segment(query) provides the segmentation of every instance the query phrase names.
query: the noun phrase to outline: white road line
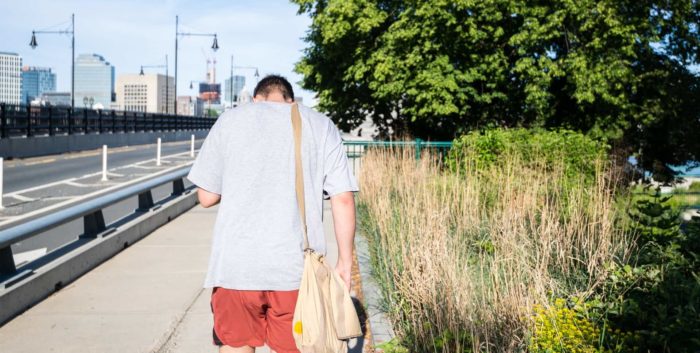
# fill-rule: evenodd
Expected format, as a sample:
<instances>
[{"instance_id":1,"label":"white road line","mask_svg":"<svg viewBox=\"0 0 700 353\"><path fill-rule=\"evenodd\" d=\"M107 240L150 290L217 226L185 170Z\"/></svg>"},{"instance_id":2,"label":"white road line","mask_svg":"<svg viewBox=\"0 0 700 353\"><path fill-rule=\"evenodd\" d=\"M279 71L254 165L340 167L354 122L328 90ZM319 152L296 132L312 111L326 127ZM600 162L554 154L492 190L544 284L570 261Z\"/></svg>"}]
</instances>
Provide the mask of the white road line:
<instances>
[{"instance_id":1,"label":"white road line","mask_svg":"<svg viewBox=\"0 0 700 353\"><path fill-rule=\"evenodd\" d=\"M157 169L162 169L162 167L152 166L147 166L135 165L134 168L146 169L150 170Z\"/></svg>"},{"instance_id":2,"label":"white road line","mask_svg":"<svg viewBox=\"0 0 700 353\"><path fill-rule=\"evenodd\" d=\"M80 184L80 187L90 188L91 187L99 187L107 185L118 185L122 183L111 181L103 182L101 181L97 183L84 183Z\"/></svg>"},{"instance_id":3,"label":"white road line","mask_svg":"<svg viewBox=\"0 0 700 353\"><path fill-rule=\"evenodd\" d=\"M78 187L88 187L88 185L80 183L78 183L73 181L69 181L64 183L67 185Z\"/></svg>"},{"instance_id":4,"label":"white road line","mask_svg":"<svg viewBox=\"0 0 700 353\"><path fill-rule=\"evenodd\" d=\"M53 186L65 183L66 182L78 179L79 178L72 177L74 178L70 178L58 181L40 185L17 191L10 193L8 193L4 196L10 196L12 197L17 194L21 194L36 190Z\"/></svg>"},{"instance_id":5,"label":"white road line","mask_svg":"<svg viewBox=\"0 0 700 353\"><path fill-rule=\"evenodd\" d=\"M42 198L42 202L44 200L66 200L78 198L81 196L53 196L55 197L50 197Z\"/></svg>"},{"instance_id":6,"label":"white road line","mask_svg":"<svg viewBox=\"0 0 700 353\"><path fill-rule=\"evenodd\" d=\"M46 254L47 252L47 248L40 248L24 252L13 254L14 260L18 268L21 265L32 261Z\"/></svg>"},{"instance_id":7,"label":"white road line","mask_svg":"<svg viewBox=\"0 0 700 353\"><path fill-rule=\"evenodd\" d=\"M21 194L40 189L46 188L57 185L64 184L80 179L90 177L97 175L101 175L101 171L89 174L83 175L79 177L74 177L61 180L28 188L4 194L5 197L13 197L16 195ZM112 171L136 166L140 164L147 163L156 160L154 159L149 159L132 164L118 167L110 169ZM182 152L162 157L166 158L186 154L190 152Z\"/></svg>"},{"instance_id":8,"label":"white road line","mask_svg":"<svg viewBox=\"0 0 700 353\"><path fill-rule=\"evenodd\" d=\"M28 202L29 202L36 201L34 200L36 199L32 198L17 194L12 194L10 196L21 201Z\"/></svg>"},{"instance_id":9,"label":"white road line","mask_svg":"<svg viewBox=\"0 0 700 353\"><path fill-rule=\"evenodd\" d=\"M62 202L24 214L17 216L10 220L6 221L4 220L0 221L0 226L4 226L13 223L20 223L22 219L26 218L55 209L63 207L73 202L92 197L100 194L105 193L149 179L184 167L193 164L193 161L187 163L169 168L122 183L103 189L98 190L76 198Z\"/></svg>"}]
</instances>

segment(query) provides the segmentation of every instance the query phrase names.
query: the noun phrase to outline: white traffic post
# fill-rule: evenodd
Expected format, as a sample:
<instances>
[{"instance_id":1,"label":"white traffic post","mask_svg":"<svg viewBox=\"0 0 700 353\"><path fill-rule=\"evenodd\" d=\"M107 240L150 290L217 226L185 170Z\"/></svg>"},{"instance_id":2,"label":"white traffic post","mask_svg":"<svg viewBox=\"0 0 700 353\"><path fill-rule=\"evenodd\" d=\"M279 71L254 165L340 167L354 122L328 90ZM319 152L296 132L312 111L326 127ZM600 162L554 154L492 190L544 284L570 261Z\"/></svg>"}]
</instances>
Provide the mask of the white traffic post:
<instances>
[{"instance_id":1,"label":"white traffic post","mask_svg":"<svg viewBox=\"0 0 700 353\"><path fill-rule=\"evenodd\" d=\"M156 165L159 166L161 165L161 138L158 138L157 141L157 152L156 161Z\"/></svg>"},{"instance_id":2,"label":"white traffic post","mask_svg":"<svg viewBox=\"0 0 700 353\"><path fill-rule=\"evenodd\" d=\"M107 175L107 145L103 145L102 158L102 181L106 181L108 180Z\"/></svg>"},{"instance_id":3,"label":"white traffic post","mask_svg":"<svg viewBox=\"0 0 700 353\"><path fill-rule=\"evenodd\" d=\"M190 157L194 158L195 139L195 135L192 134L191 137L190 155Z\"/></svg>"},{"instance_id":4,"label":"white traffic post","mask_svg":"<svg viewBox=\"0 0 700 353\"><path fill-rule=\"evenodd\" d=\"M2 209L4 208L2 203L3 189L4 179L3 174L4 160L1 156L0 158L0 209Z\"/></svg>"}]
</instances>

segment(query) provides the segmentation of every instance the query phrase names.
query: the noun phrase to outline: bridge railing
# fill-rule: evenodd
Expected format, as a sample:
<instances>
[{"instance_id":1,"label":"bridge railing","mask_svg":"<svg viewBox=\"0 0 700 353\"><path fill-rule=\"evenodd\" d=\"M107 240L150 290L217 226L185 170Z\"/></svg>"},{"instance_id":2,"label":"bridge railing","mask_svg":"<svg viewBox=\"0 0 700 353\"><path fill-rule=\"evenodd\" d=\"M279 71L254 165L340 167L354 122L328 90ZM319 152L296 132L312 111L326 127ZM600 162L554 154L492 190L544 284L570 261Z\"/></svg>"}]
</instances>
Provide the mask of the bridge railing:
<instances>
[{"instance_id":1,"label":"bridge railing","mask_svg":"<svg viewBox=\"0 0 700 353\"><path fill-rule=\"evenodd\" d=\"M98 110L79 108L15 105L0 103L0 138L84 134L117 133L150 132L162 132L184 130L194 130L209 129L215 122L216 118L188 116L168 114L110 110Z\"/></svg>"}]
</instances>

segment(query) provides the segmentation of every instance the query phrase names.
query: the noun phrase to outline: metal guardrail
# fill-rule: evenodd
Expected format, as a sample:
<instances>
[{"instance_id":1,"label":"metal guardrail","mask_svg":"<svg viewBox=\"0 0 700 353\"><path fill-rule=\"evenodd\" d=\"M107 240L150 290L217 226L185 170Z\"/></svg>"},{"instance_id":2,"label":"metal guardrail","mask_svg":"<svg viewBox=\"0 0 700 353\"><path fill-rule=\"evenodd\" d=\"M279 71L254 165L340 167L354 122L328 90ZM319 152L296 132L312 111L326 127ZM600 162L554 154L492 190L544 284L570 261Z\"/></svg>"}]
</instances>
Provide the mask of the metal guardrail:
<instances>
[{"instance_id":1,"label":"metal guardrail","mask_svg":"<svg viewBox=\"0 0 700 353\"><path fill-rule=\"evenodd\" d=\"M119 133L150 132L159 132L187 130L210 129L217 118L200 117L167 114L109 110L99 110L64 107L48 107L4 104L0 102L0 138L82 134Z\"/></svg>"},{"instance_id":2,"label":"metal guardrail","mask_svg":"<svg viewBox=\"0 0 700 353\"><path fill-rule=\"evenodd\" d=\"M84 233L80 236L94 238L108 234L115 230L114 228L108 229L105 224L103 213L103 209L116 203L138 195L138 207L133 213L146 212L153 208L155 204L153 200L152 189L168 183L172 183L173 189L171 196L182 195L186 190L183 179L188 173L190 168L183 168L113 192L56 212L4 230L0 231L0 275L11 275L17 272L15 265L11 245L76 219L83 217Z\"/></svg>"}]
</instances>

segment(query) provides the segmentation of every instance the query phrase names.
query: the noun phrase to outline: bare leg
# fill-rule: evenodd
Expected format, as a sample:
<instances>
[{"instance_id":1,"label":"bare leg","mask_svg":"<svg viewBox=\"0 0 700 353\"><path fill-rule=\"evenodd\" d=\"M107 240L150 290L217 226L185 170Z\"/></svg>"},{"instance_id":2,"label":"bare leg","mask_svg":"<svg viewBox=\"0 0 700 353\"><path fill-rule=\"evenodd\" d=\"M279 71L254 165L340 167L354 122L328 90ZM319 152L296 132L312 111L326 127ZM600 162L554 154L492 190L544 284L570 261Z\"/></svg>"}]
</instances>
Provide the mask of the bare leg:
<instances>
[{"instance_id":1,"label":"bare leg","mask_svg":"<svg viewBox=\"0 0 700 353\"><path fill-rule=\"evenodd\" d=\"M255 348L250 346L237 347L233 347L224 345L220 347L219 352L220 353L253 353L255 352Z\"/></svg>"}]
</instances>

